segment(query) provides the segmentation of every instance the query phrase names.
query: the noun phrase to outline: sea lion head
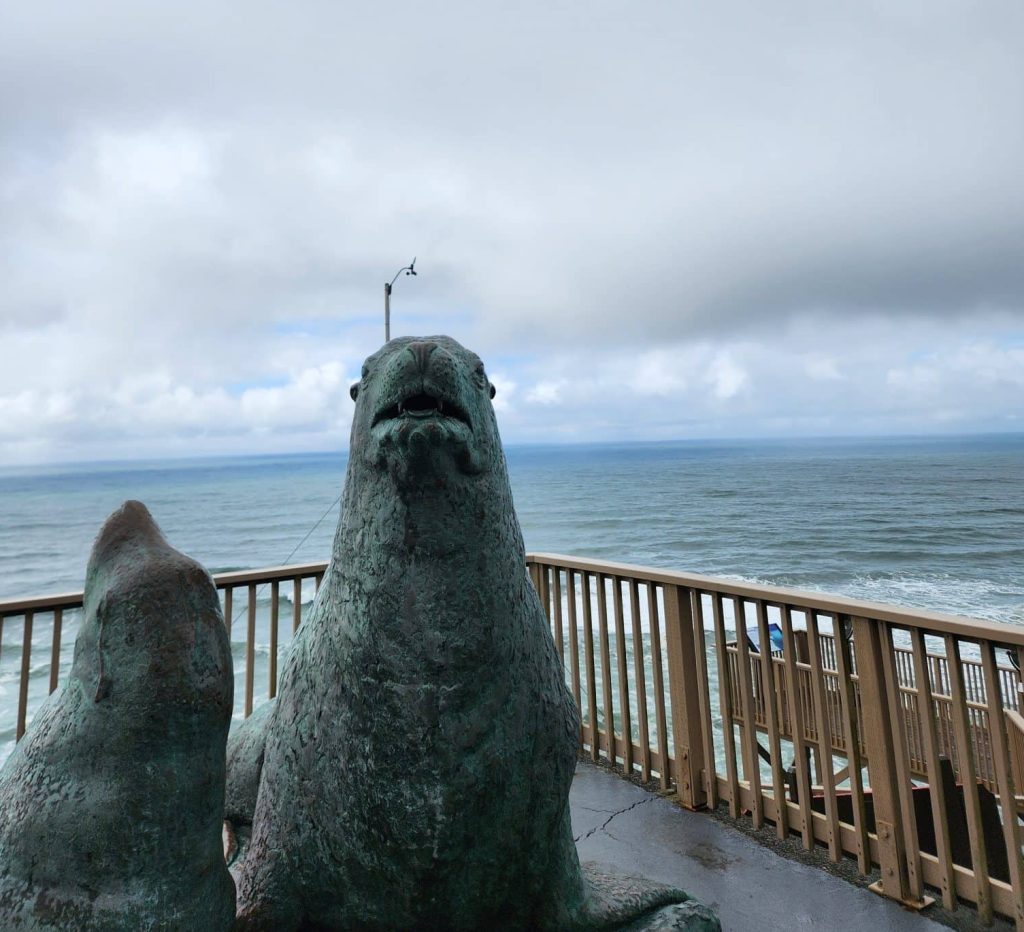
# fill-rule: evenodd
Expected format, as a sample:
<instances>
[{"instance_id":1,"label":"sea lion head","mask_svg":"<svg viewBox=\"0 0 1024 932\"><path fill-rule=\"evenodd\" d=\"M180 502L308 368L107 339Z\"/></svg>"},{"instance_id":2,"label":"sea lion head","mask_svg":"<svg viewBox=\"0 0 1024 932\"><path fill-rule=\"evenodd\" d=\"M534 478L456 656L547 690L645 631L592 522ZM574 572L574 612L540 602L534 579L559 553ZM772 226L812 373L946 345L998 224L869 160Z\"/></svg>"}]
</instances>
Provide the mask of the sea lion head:
<instances>
[{"instance_id":1,"label":"sea lion head","mask_svg":"<svg viewBox=\"0 0 1024 932\"><path fill-rule=\"evenodd\" d=\"M360 380L350 391L356 403L350 451L379 469L385 469L402 484L428 483L453 469L465 476L479 475L503 460L493 406L494 389L479 357L448 336L394 338L365 361Z\"/></svg>"},{"instance_id":2,"label":"sea lion head","mask_svg":"<svg viewBox=\"0 0 1024 932\"><path fill-rule=\"evenodd\" d=\"M82 628L77 639L71 676L96 703L106 706L160 708L168 715L201 713L226 726L231 714L233 683L230 647L216 590L211 576L200 564L171 547L143 503L128 500L107 519L96 538L87 567Z\"/></svg>"}]
</instances>

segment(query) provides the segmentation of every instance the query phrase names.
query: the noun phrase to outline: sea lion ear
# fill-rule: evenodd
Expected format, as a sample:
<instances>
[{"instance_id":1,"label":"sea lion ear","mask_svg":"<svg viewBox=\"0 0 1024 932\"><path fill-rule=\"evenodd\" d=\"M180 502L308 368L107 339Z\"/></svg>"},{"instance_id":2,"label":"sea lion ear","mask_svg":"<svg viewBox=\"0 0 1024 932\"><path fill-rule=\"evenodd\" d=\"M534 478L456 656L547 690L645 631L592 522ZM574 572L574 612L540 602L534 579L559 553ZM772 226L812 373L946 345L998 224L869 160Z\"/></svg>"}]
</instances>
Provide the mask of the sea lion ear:
<instances>
[{"instance_id":1,"label":"sea lion ear","mask_svg":"<svg viewBox=\"0 0 1024 932\"><path fill-rule=\"evenodd\" d=\"M349 393L352 400L356 401L358 396L360 383L356 382L350 388Z\"/></svg>"},{"instance_id":2,"label":"sea lion ear","mask_svg":"<svg viewBox=\"0 0 1024 932\"><path fill-rule=\"evenodd\" d=\"M493 400L496 394L496 388L492 382L489 387L489 397Z\"/></svg>"}]
</instances>

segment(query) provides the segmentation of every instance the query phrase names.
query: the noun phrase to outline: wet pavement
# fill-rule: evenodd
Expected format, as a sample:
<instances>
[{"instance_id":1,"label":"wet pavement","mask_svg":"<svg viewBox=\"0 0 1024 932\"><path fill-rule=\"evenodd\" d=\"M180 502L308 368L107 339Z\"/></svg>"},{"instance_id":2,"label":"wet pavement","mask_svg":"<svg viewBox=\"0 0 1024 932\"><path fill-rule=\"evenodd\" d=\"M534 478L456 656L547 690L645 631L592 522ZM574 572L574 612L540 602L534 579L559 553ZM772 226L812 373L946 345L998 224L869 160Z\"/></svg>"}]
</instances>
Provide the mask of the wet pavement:
<instances>
[{"instance_id":1,"label":"wet pavement","mask_svg":"<svg viewBox=\"0 0 1024 932\"><path fill-rule=\"evenodd\" d=\"M578 765L570 796L573 829L582 861L596 861L606 869L636 874L680 887L718 911L724 932L770 932L794 929L834 930L840 932L949 932L944 926L818 868L785 858L708 814L692 813L615 775L583 761Z\"/></svg>"}]
</instances>

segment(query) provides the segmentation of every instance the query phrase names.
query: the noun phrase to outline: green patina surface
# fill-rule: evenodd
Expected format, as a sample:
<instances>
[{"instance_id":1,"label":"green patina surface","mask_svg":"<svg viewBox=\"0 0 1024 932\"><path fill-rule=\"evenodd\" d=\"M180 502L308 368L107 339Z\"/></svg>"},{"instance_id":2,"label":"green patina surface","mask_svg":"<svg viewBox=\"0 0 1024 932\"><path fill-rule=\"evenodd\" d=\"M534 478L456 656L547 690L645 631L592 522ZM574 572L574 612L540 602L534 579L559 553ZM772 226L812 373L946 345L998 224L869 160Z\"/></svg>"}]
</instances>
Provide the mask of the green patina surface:
<instances>
[{"instance_id":1,"label":"green patina surface","mask_svg":"<svg viewBox=\"0 0 1024 932\"><path fill-rule=\"evenodd\" d=\"M143 505L129 501L108 519L94 545L87 572L84 615L68 683L48 700L0 772L0 928L7 930L211 930L231 929L235 910L235 888L223 861L221 834L225 771L224 753L233 700L232 660L216 591L206 570L169 546Z\"/></svg>"},{"instance_id":2,"label":"green patina surface","mask_svg":"<svg viewBox=\"0 0 1024 932\"><path fill-rule=\"evenodd\" d=\"M343 507L328 571L310 616L300 629L284 667L277 702L231 742L228 814L242 824L252 812L251 839L236 868L240 928L249 930L328 929L718 929L714 915L678 890L581 869L571 834L568 801L580 727L537 595L527 577L521 532L514 511L487 377L478 358L448 337L394 340L368 359L358 386Z\"/></svg>"}]
</instances>

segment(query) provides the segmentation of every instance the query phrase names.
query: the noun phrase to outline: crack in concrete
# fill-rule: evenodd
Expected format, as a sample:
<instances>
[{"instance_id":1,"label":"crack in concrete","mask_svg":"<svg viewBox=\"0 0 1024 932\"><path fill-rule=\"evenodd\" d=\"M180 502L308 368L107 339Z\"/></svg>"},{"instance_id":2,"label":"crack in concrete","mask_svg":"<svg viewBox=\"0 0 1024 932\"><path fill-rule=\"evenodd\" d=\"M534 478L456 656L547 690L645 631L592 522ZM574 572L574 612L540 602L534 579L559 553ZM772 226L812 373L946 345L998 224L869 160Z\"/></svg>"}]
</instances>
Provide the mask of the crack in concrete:
<instances>
[{"instance_id":1,"label":"crack in concrete","mask_svg":"<svg viewBox=\"0 0 1024 932\"><path fill-rule=\"evenodd\" d=\"M598 832L604 831L611 822L616 818L640 806L651 802L659 797L653 796L643 798L622 809L612 812L602 824L591 829L585 833L574 838L574 842L578 843L589 838Z\"/></svg>"},{"instance_id":2,"label":"crack in concrete","mask_svg":"<svg viewBox=\"0 0 1024 932\"><path fill-rule=\"evenodd\" d=\"M615 835L610 831L606 829L604 833L608 838L626 847L633 852L634 852L638 859L642 858L646 851L631 841Z\"/></svg>"}]
</instances>

